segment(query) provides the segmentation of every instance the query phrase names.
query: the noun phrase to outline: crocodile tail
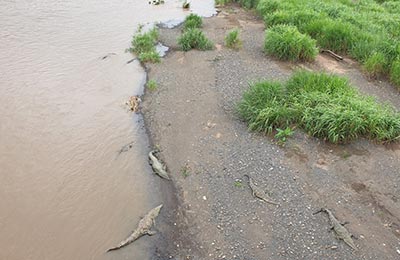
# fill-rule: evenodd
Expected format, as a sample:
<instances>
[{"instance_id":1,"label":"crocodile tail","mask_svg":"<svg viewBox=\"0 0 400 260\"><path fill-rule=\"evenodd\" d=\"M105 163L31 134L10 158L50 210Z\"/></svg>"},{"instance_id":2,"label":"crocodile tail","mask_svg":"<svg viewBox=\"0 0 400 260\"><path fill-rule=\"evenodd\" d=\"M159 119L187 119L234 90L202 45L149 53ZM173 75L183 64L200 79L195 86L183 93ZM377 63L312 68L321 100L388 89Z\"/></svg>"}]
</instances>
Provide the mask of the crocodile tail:
<instances>
[{"instance_id":1,"label":"crocodile tail","mask_svg":"<svg viewBox=\"0 0 400 260\"><path fill-rule=\"evenodd\" d=\"M119 249L131 243L141 236L142 234L136 231L134 231L129 237L122 241L115 247L108 249L107 252Z\"/></svg>"},{"instance_id":2,"label":"crocodile tail","mask_svg":"<svg viewBox=\"0 0 400 260\"><path fill-rule=\"evenodd\" d=\"M116 250L121 248L129 244L135 240L131 235L130 237L123 241L118 245L115 247L108 249L107 252Z\"/></svg>"},{"instance_id":3,"label":"crocodile tail","mask_svg":"<svg viewBox=\"0 0 400 260\"><path fill-rule=\"evenodd\" d=\"M358 250L353 240L351 239L344 239L344 241L347 245L353 249L353 250L358 251Z\"/></svg>"},{"instance_id":4,"label":"crocodile tail","mask_svg":"<svg viewBox=\"0 0 400 260\"><path fill-rule=\"evenodd\" d=\"M106 251L107 252L113 251L121 248L120 246L116 246L116 247L111 248Z\"/></svg>"},{"instance_id":5,"label":"crocodile tail","mask_svg":"<svg viewBox=\"0 0 400 260\"><path fill-rule=\"evenodd\" d=\"M320 208L319 210L313 213L313 215L315 215L325 211L325 209L324 208Z\"/></svg>"},{"instance_id":6,"label":"crocodile tail","mask_svg":"<svg viewBox=\"0 0 400 260\"><path fill-rule=\"evenodd\" d=\"M268 200L264 198L262 200L270 204L279 206L280 204L276 202L269 200Z\"/></svg>"}]
</instances>

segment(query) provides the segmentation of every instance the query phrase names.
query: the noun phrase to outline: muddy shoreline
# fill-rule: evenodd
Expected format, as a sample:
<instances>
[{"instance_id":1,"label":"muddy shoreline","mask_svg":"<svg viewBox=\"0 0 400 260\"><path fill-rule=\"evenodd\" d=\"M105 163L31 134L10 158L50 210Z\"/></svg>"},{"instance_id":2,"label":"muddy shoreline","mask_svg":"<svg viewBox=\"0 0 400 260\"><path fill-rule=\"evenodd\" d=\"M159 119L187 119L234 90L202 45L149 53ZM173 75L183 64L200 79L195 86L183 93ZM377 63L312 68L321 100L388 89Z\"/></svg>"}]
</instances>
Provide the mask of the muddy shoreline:
<instances>
[{"instance_id":1,"label":"muddy shoreline","mask_svg":"<svg viewBox=\"0 0 400 260\"><path fill-rule=\"evenodd\" d=\"M217 45L214 51L201 52L193 50L185 53L180 51L175 42L181 29L160 29L160 39L170 50L160 64L149 64L147 68L148 78L159 83L156 91L145 90L142 109L144 124L152 146L160 147L162 159L166 162L173 181L169 183L161 182L160 190L167 198L161 220L160 235L157 239L154 259L385 259L394 259L400 255L400 208L398 195L400 191L400 149L396 143L388 147L362 140L346 145L330 145L308 136L300 131L283 147L276 144L272 137L249 132L245 124L238 119L235 113L235 105L251 81L263 79L284 80L298 67L314 70L323 70L345 76L363 93L376 96L380 101L389 102L400 111L399 92L388 83L368 81L355 63L348 59L343 62L334 61L328 56L320 55L314 63L306 64L283 63L265 56L262 51L264 24L255 15L236 6L226 6L218 16L204 19L204 32ZM359 238L356 242L358 250L354 252L330 233L326 216L311 214L323 206L331 208L339 219L350 222L347 228ZM251 174L269 195L280 202L280 207L262 204L251 196L244 174ZM239 52L226 49L223 45L223 38L228 29L240 27L243 47Z\"/></svg>"},{"instance_id":2,"label":"muddy shoreline","mask_svg":"<svg viewBox=\"0 0 400 260\"><path fill-rule=\"evenodd\" d=\"M158 189L157 194L159 194L162 199L163 208L156 221L155 228L157 231L157 237L151 243L152 246L150 259L154 260L169 259L174 259L177 249L171 246L171 241L177 240L179 239L185 242L185 247L192 247L192 239L186 235L188 227L185 218L185 211L181 206L185 204L182 198L182 192L173 180L160 179L156 186ZM148 141L148 145L149 151L159 147L155 140L150 121L146 116L145 112L141 111L140 116L141 124L144 128ZM151 71L151 65L141 62L140 63L145 72L146 78L143 88L142 98L144 99L148 98L150 90L146 88L146 83L150 80L149 75ZM171 29L178 27L183 23L183 20L178 21L174 19L174 25L166 26L162 23L156 25L158 28ZM162 56L163 59L168 57L169 53L173 51L172 48L168 47L169 49L164 52ZM159 158L164 161L161 150ZM155 178L159 178L157 175Z\"/></svg>"}]
</instances>

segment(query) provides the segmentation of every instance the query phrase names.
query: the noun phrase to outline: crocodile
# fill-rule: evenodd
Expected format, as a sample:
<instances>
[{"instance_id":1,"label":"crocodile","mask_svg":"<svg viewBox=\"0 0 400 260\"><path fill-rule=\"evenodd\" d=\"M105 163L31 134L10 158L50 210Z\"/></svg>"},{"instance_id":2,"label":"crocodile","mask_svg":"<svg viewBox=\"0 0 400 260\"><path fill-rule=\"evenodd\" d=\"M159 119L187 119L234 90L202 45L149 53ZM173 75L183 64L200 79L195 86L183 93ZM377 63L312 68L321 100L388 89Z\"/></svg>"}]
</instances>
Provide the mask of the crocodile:
<instances>
[{"instance_id":1,"label":"crocodile","mask_svg":"<svg viewBox=\"0 0 400 260\"><path fill-rule=\"evenodd\" d=\"M248 179L249 183L249 187L250 187L252 191L252 195L257 198L262 200L265 202L275 205L279 205L279 203L274 202L266 198L267 196L264 191L255 184L253 180L249 175L245 174L244 177L245 175Z\"/></svg>"},{"instance_id":2,"label":"crocodile","mask_svg":"<svg viewBox=\"0 0 400 260\"><path fill-rule=\"evenodd\" d=\"M353 237L355 237L343 226L348 223L340 223L339 221L334 215L331 210L330 210L326 208L321 208L320 210L314 213L314 215L323 212L327 213L331 225L331 229L335 232L337 239L342 240L350 247L354 250L358 250L352 238Z\"/></svg>"},{"instance_id":3,"label":"crocodile","mask_svg":"<svg viewBox=\"0 0 400 260\"><path fill-rule=\"evenodd\" d=\"M121 153L129 151L133 146L135 142L136 141L133 141L121 147L119 151L118 149L118 155L122 154Z\"/></svg>"},{"instance_id":4,"label":"crocodile","mask_svg":"<svg viewBox=\"0 0 400 260\"><path fill-rule=\"evenodd\" d=\"M126 105L128 105L130 110L134 112L137 112L138 111L140 102L142 101L140 97L138 96L131 96L127 102L126 101Z\"/></svg>"},{"instance_id":5,"label":"crocodile","mask_svg":"<svg viewBox=\"0 0 400 260\"><path fill-rule=\"evenodd\" d=\"M136 58L134 58L126 62L126 64L129 64L138 59Z\"/></svg>"},{"instance_id":6,"label":"crocodile","mask_svg":"<svg viewBox=\"0 0 400 260\"><path fill-rule=\"evenodd\" d=\"M170 180L170 178L167 172L166 173L166 168L164 164L158 159L156 158L154 154L156 151L154 150L152 151L150 151L149 154L150 163L155 173L160 176L160 177L165 179Z\"/></svg>"},{"instance_id":7,"label":"crocodile","mask_svg":"<svg viewBox=\"0 0 400 260\"><path fill-rule=\"evenodd\" d=\"M182 5L182 8L185 9L189 9L190 7L190 1L186 0L185 0Z\"/></svg>"},{"instance_id":8,"label":"crocodile","mask_svg":"<svg viewBox=\"0 0 400 260\"><path fill-rule=\"evenodd\" d=\"M112 55L116 55L116 53L108 53L108 54L102 57L101 59L103 60L110 57Z\"/></svg>"},{"instance_id":9,"label":"crocodile","mask_svg":"<svg viewBox=\"0 0 400 260\"><path fill-rule=\"evenodd\" d=\"M155 224L155 220L163 206L162 204L158 206L149 211L149 213L140 220L137 229L131 233L132 234L125 239L125 240L121 241L118 245L107 250L107 252L119 249L133 242L142 236L147 235L151 236L157 233L156 232L149 229Z\"/></svg>"}]
</instances>

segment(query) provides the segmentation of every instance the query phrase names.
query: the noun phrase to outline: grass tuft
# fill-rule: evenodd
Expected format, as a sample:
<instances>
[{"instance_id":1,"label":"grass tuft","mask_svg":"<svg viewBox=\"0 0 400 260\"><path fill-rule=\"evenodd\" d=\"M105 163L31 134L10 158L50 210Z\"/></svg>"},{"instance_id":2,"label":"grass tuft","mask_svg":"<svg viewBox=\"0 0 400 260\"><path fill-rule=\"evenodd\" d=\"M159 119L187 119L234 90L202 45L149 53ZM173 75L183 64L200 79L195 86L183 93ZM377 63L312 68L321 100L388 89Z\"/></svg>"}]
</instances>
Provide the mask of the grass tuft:
<instances>
[{"instance_id":1,"label":"grass tuft","mask_svg":"<svg viewBox=\"0 0 400 260\"><path fill-rule=\"evenodd\" d=\"M158 87L158 85L156 81L151 79L151 80L148 81L146 85L147 85L147 88L151 91L155 91Z\"/></svg>"},{"instance_id":2,"label":"grass tuft","mask_svg":"<svg viewBox=\"0 0 400 260\"><path fill-rule=\"evenodd\" d=\"M397 60L392 63L391 72L391 74L390 78L392 82L398 86L400 86L400 56Z\"/></svg>"},{"instance_id":3,"label":"grass tuft","mask_svg":"<svg viewBox=\"0 0 400 260\"><path fill-rule=\"evenodd\" d=\"M236 49L240 49L242 45L242 42L239 38L239 28L238 30L237 28L230 31L229 31L225 37L225 45L229 48Z\"/></svg>"},{"instance_id":4,"label":"grass tuft","mask_svg":"<svg viewBox=\"0 0 400 260\"><path fill-rule=\"evenodd\" d=\"M201 17L195 14L191 14L186 17L183 25L183 29L185 30L193 28L201 28L203 23Z\"/></svg>"},{"instance_id":5,"label":"grass tuft","mask_svg":"<svg viewBox=\"0 0 400 260\"><path fill-rule=\"evenodd\" d=\"M300 33L295 26L285 25L277 25L272 27L266 32L264 49L266 53L275 56L282 60L299 61L313 61L318 53L318 50L316 46L316 42L307 35Z\"/></svg>"},{"instance_id":6,"label":"grass tuft","mask_svg":"<svg viewBox=\"0 0 400 260\"><path fill-rule=\"evenodd\" d=\"M181 173L184 178L186 178L190 176L190 173L191 169L187 163L181 168Z\"/></svg>"},{"instance_id":7,"label":"grass tuft","mask_svg":"<svg viewBox=\"0 0 400 260\"><path fill-rule=\"evenodd\" d=\"M161 58L159 54L156 50L151 50L153 51L141 53L138 58L139 58L140 61L144 62L159 63L161 60Z\"/></svg>"},{"instance_id":8,"label":"grass tuft","mask_svg":"<svg viewBox=\"0 0 400 260\"><path fill-rule=\"evenodd\" d=\"M374 52L370 57L366 59L365 63L363 65L364 70L365 70L370 78L375 78L375 79L384 74L386 71L387 62L385 56L380 52Z\"/></svg>"},{"instance_id":9,"label":"grass tuft","mask_svg":"<svg viewBox=\"0 0 400 260\"><path fill-rule=\"evenodd\" d=\"M235 180L234 182L234 186L237 188L242 188L243 186L243 184L241 180Z\"/></svg>"},{"instance_id":10,"label":"grass tuft","mask_svg":"<svg viewBox=\"0 0 400 260\"><path fill-rule=\"evenodd\" d=\"M278 144L282 146L285 144L289 136L290 138L294 133L293 129L289 128L291 127L287 127L284 129L276 128L277 132L274 137L277 141Z\"/></svg>"},{"instance_id":11,"label":"grass tuft","mask_svg":"<svg viewBox=\"0 0 400 260\"><path fill-rule=\"evenodd\" d=\"M196 28L190 28L192 29L187 29L178 39L178 43L182 50L184 51L188 51L192 49L205 50L209 50L213 49L214 45L204 34L200 29Z\"/></svg>"},{"instance_id":12,"label":"grass tuft","mask_svg":"<svg viewBox=\"0 0 400 260\"><path fill-rule=\"evenodd\" d=\"M157 29L154 28L146 33L142 32L142 27L139 27L138 31L137 31L133 37L132 42L131 41L132 46L129 50L130 52L135 53L138 57L139 60L143 62L160 62L160 57L155 47L155 45L158 39L158 33Z\"/></svg>"},{"instance_id":13,"label":"grass tuft","mask_svg":"<svg viewBox=\"0 0 400 260\"><path fill-rule=\"evenodd\" d=\"M284 83L265 81L252 84L238 105L238 111L242 118L247 121L250 129L266 133L270 133L275 130L284 135L286 130L291 133L291 127L296 126L303 129L311 135L333 143L345 143L358 138L364 137L379 141L392 141L398 139L400 135L400 114L395 112L391 107L378 104L373 98L360 95L344 78L328 74L303 71L296 71L288 81Z\"/></svg>"}]
</instances>

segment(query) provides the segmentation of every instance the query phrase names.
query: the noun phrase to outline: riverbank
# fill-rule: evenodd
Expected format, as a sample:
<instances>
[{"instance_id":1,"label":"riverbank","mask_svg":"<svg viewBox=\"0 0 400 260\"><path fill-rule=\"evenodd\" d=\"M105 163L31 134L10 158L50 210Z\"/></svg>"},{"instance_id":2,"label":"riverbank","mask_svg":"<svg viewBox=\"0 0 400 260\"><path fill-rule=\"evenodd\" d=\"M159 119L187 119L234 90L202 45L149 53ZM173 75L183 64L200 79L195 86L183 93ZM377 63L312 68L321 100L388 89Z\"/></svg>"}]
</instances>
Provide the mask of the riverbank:
<instances>
[{"instance_id":1,"label":"riverbank","mask_svg":"<svg viewBox=\"0 0 400 260\"><path fill-rule=\"evenodd\" d=\"M400 220L400 207L398 201L400 178L397 173L400 168L400 151L397 145L386 147L363 140L347 145L329 145L307 136L300 131L283 147L277 145L271 137L249 132L245 124L236 117L235 107L250 82L262 79L284 80L298 67L314 70L325 70L349 77L351 81L363 93L377 96L379 100L391 103L400 110L399 95L395 88L384 82L368 82L355 63L348 59L340 63L327 56L319 56L316 62L308 64L295 64L279 62L264 55L262 49L264 38L264 26L262 21L252 13L235 6L226 6L218 16L204 19L203 31L216 45L213 51L197 51L181 52L175 42L181 32L180 28L160 30L160 41L172 49L160 64L148 65L148 78L157 82L157 90L146 90L142 112L154 146L160 147L162 159L166 162L177 194L176 209L165 208L161 235L163 243L157 248L158 259L394 259L399 256ZM333 210L340 220L351 222L346 227L359 238L356 242L359 251L354 251L341 241L336 240L333 233L329 232L329 224L326 215L312 215L318 209L325 206ZM280 206L266 204L252 197L244 174L250 174L257 182ZM243 47L238 52L224 47L224 37L227 31L236 27L240 28Z\"/></svg>"}]
</instances>

